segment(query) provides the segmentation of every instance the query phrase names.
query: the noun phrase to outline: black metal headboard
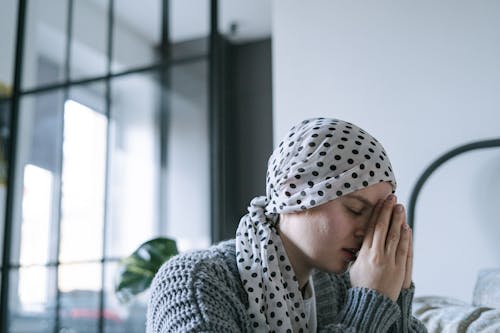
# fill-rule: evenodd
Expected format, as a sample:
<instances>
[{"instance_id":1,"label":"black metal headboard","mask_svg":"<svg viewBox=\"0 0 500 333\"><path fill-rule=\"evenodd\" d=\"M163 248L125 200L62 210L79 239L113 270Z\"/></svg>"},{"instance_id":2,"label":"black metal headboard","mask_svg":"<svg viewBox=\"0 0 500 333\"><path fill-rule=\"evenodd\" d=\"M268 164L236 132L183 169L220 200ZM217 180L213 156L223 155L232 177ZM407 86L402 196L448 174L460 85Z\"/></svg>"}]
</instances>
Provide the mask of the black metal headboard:
<instances>
[{"instance_id":1,"label":"black metal headboard","mask_svg":"<svg viewBox=\"0 0 500 333\"><path fill-rule=\"evenodd\" d=\"M463 153L470 151L479 149L488 148L500 147L500 139L490 139L470 143L459 146L449 151L441 156L428 166L423 173L419 178L413 189L411 194L410 199L408 210L408 223L412 229L414 229L415 209L418 196L423 186L426 181L435 170L447 161L456 156Z\"/></svg>"}]
</instances>

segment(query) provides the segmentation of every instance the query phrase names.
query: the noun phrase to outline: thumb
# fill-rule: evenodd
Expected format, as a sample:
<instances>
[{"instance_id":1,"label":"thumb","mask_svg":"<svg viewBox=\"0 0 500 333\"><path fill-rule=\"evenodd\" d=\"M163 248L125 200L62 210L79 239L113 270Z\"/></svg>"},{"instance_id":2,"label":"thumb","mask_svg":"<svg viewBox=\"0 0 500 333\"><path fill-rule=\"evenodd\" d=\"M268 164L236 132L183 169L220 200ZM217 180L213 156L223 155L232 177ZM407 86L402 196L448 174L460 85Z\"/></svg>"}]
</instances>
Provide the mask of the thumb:
<instances>
[{"instance_id":1,"label":"thumb","mask_svg":"<svg viewBox=\"0 0 500 333\"><path fill-rule=\"evenodd\" d=\"M370 218L364 239L363 240L362 249L366 247L371 248L374 236L374 234L376 222L380 213L382 205L383 200L379 200L375 206Z\"/></svg>"}]
</instances>

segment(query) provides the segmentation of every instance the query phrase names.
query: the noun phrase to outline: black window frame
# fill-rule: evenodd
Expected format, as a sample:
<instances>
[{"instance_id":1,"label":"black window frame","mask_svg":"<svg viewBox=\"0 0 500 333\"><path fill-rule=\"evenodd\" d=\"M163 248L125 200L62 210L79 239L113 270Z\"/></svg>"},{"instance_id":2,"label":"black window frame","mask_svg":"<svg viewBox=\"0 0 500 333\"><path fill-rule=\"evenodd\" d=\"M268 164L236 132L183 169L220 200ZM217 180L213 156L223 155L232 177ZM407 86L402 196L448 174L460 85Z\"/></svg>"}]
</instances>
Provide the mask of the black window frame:
<instances>
[{"instance_id":1,"label":"black window frame","mask_svg":"<svg viewBox=\"0 0 500 333\"><path fill-rule=\"evenodd\" d=\"M211 214L210 218L211 242L222 240L225 220L225 200L228 196L226 168L227 160L224 153L228 147L227 110L223 93L224 82L224 46L223 39L218 31L218 0L210 0L210 25L208 54L171 58L171 45L169 35L169 0L162 0L161 43L158 49L160 56L159 62L148 66L133 68L119 72L112 72L111 67L113 52L113 35L115 7L115 0L109 0L107 30L107 63L106 74L77 80L70 80L70 57L72 37L73 4L75 0L68 0L68 8L64 71L64 79L62 83L48 84L29 89L21 88L27 7L30 0L18 0L17 27L15 41L14 73L12 95L8 98L1 98L0 102L10 105L9 122L9 136L7 144L7 193L5 207L0 297L0 332L9 332L9 291L11 271L21 266L11 264L12 237L14 218L14 208L17 170L16 169L20 104L20 99L25 96L34 95L52 91L63 90L66 98L70 87L105 81L105 113L109 120L111 105L110 82L114 78L145 72L155 72L159 74L160 86L164 92L170 83L168 69L175 65L208 60L208 102L210 146L210 172ZM166 164L166 152L169 111L169 98L163 94L160 103L160 167L164 168ZM100 261L92 261L102 265L99 309L101 313L104 308L104 285L105 273L104 264L121 259L113 258L106 259L104 255ZM56 303L54 332L59 331L59 318L60 296L59 290ZM104 332L104 321L101 315L99 321L99 332ZM58 262L48 263L44 267L60 267ZM103 237L103 252L106 248L106 236L104 232ZM109 172L107 162L106 171L106 180ZM107 182L104 196L107 198ZM105 207L104 224L107 221ZM109 158L109 149L107 149L107 159ZM160 197L164 190L160 190ZM109 127L107 131L109 139Z\"/></svg>"}]
</instances>

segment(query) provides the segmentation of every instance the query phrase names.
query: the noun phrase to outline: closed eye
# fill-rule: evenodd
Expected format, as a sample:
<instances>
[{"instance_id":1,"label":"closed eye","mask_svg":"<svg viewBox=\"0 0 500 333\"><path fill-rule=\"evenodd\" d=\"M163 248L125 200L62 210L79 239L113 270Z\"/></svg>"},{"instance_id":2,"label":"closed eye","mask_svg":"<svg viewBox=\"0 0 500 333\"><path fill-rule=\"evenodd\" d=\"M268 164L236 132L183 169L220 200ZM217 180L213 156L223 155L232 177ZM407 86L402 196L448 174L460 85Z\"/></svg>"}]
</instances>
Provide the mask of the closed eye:
<instances>
[{"instance_id":1,"label":"closed eye","mask_svg":"<svg viewBox=\"0 0 500 333\"><path fill-rule=\"evenodd\" d=\"M361 210L348 207L347 208L347 209L352 215L359 216L363 215L364 209L361 209Z\"/></svg>"}]
</instances>

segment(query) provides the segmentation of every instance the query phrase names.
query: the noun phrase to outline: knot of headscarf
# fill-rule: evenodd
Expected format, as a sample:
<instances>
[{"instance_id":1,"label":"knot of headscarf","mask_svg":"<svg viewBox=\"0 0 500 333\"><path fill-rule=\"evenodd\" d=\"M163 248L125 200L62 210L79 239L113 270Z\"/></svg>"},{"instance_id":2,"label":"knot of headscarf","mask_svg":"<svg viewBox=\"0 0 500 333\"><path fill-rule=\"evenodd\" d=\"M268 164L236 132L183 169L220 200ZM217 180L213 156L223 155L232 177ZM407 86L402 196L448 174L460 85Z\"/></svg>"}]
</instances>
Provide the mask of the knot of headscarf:
<instances>
[{"instance_id":1,"label":"knot of headscarf","mask_svg":"<svg viewBox=\"0 0 500 333\"><path fill-rule=\"evenodd\" d=\"M276 228L278 214L266 211L268 200L264 195L253 199L248 209L248 214L241 219L236 235L236 255L238 268L243 285L248 295L249 305L248 312L254 332L269 332L273 330L286 332L287 328L297 332L307 332L307 323L303 320L305 316L304 307L298 282L296 278ZM286 315L294 314L293 323Z\"/></svg>"},{"instance_id":2,"label":"knot of headscarf","mask_svg":"<svg viewBox=\"0 0 500 333\"><path fill-rule=\"evenodd\" d=\"M248 212L250 215L250 217L254 219L256 223L260 222L268 222L274 225L277 221L279 214L272 212L265 211L269 201L266 196L259 196L252 199L248 208ZM261 218L262 216L266 216L266 220L262 221Z\"/></svg>"},{"instance_id":3,"label":"knot of headscarf","mask_svg":"<svg viewBox=\"0 0 500 333\"><path fill-rule=\"evenodd\" d=\"M266 183L266 196L257 197L252 200L246 215L242 217L236 233L236 255L238 269L243 286L247 292L249 305L247 310L253 330L257 332L307 332L308 326L303 299L297 280L278 233L278 225L279 214L295 212L315 207L344 195L383 181L389 182L395 191L396 183L389 160L381 144L367 132L352 124L338 119L316 118L306 120L291 128L269 159Z\"/></svg>"}]
</instances>

